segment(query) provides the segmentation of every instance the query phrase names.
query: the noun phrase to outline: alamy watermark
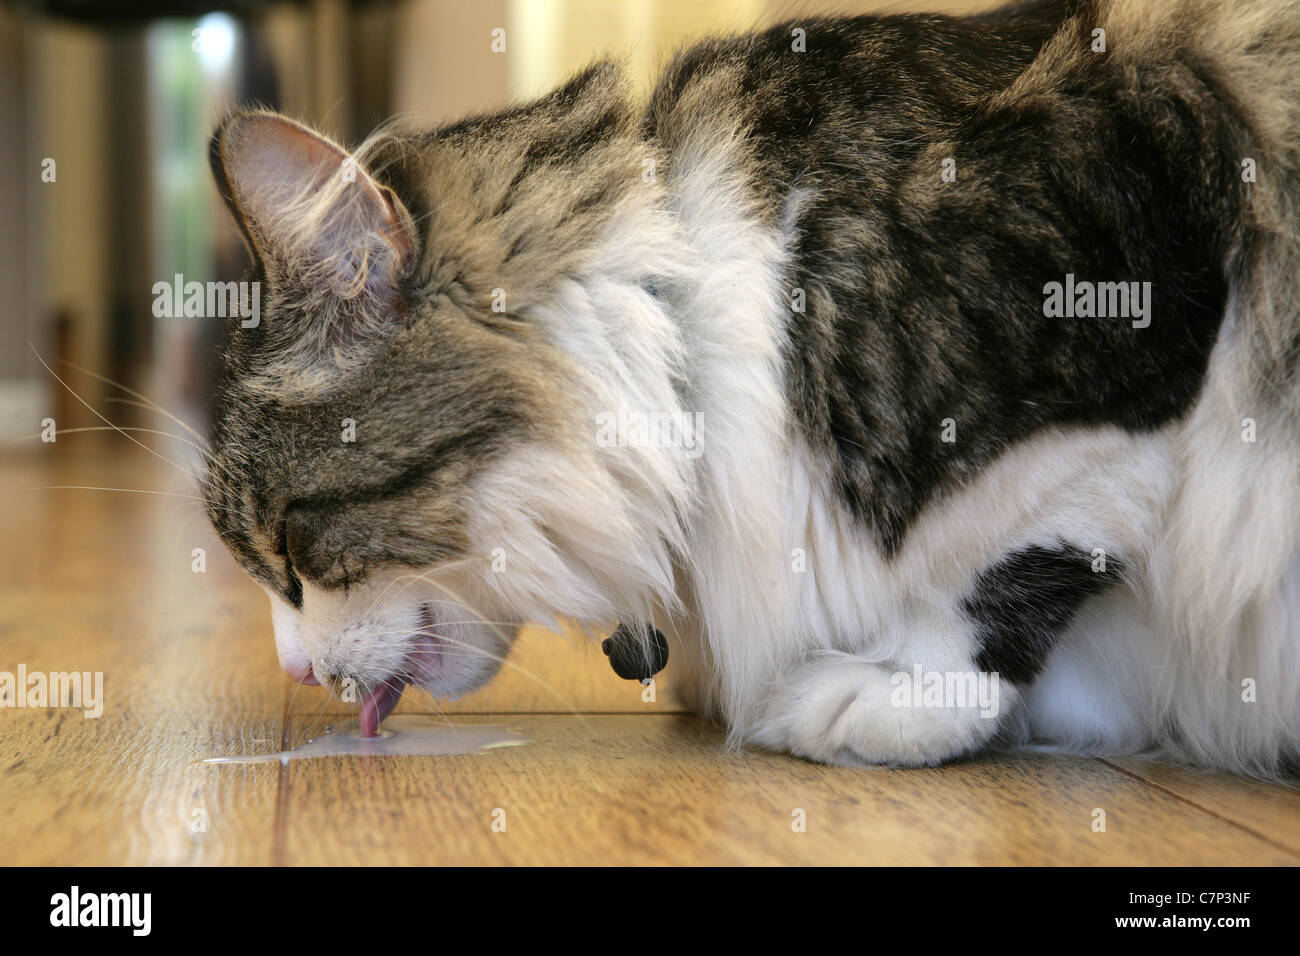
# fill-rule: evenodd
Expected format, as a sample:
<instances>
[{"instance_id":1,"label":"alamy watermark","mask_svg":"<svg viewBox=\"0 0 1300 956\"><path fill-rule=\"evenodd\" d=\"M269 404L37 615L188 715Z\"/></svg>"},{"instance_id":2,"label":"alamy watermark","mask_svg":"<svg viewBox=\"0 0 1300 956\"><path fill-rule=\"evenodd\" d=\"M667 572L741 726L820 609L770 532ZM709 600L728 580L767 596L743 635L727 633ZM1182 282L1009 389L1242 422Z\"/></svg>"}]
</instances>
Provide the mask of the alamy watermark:
<instances>
[{"instance_id":1,"label":"alamy watermark","mask_svg":"<svg viewBox=\"0 0 1300 956\"><path fill-rule=\"evenodd\" d=\"M102 716L104 703L103 686L103 672L28 672L26 665L19 663L16 672L0 671L0 708L34 708L63 707L82 708L84 718L95 719Z\"/></svg>"},{"instance_id":2,"label":"alamy watermark","mask_svg":"<svg viewBox=\"0 0 1300 956\"><path fill-rule=\"evenodd\" d=\"M620 407L617 412L602 412L596 415L596 444L603 448L679 448L690 459L698 458L702 453L703 414L698 412L643 412Z\"/></svg>"},{"instance_id":3,"label":"alamy watermark","mask_svg":"<svg viewBox=\"0 0 1300 956\"><path fill-rule=\"evenodd\" d=\"M1147 328L1151 321L1151 282L1095 282L1078 279L1072 273L1066 274L1064 283L1052 281L1043 286L1043 315L1052 318L1129 318L1133 328Z\"/></svg>"},{"instance_id":4,"label":"alamy watermark","mask_svg":"<svg viewBox=\"0 0 1300 956\"><path fill-rule=\"evenodd\" d=\"M153 315L158 318L177 318L181 317L210 318L239 317L241 328L250 329L260 325L260 282L185 281L182 274L176 274L172 283L161 281L152 286L154 296Z\"/></svg>"},{"instance_id":5,"label":"alamy watermark","mask_svg":"<svg viewBox=\"0 0 1300 956\"><path fill-rule=\"evenodd\" d=\"M148 936L151 931L151 892L109 893L82 892L78 885L73 885L68 893L56 893L51 898L50 925L56 927L118 927L131 928L133 936Z\"/></svg>"},{"instance_id":6,"label":"alamy watermark","mask_svg":"<svg viewBox=\"0 0 1300 956\"><path fill-rule=\"evenodd\" d=\"M979 709L980 718L993 718L999 715L1000 681L998 672L970 671L925 671L918 662L911 671L898 671L891 676L891 703L895 708Z\"/></svg>"}]
</instances>

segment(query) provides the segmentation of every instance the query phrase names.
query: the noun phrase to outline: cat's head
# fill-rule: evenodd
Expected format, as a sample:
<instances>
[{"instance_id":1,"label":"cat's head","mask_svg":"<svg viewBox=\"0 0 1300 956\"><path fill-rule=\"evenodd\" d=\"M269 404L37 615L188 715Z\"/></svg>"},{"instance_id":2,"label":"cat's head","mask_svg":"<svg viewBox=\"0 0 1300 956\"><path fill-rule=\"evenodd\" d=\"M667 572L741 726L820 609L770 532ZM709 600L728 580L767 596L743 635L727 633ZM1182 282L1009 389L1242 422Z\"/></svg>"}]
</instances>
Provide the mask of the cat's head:
<instances>
[{"instance_id":1,"label":"cat's head","mask_svg":"<svg viewBox=\"0 0 1300 956\"><path fill-rule=\"evenodd\" d=\"M658 194L644 182L635 122L606 67L527 107L423 135L382 134L353 154L295 121L264 111L235 113L212 137L213 172L256 262L257 314L234 319L215 413L204 492L211 520L236 559L270 593L280 662L295 679L325 683L362 706L363 727L374 729L409 682L452 697L476 687L495 673L521 622L567 616L590 622L624 615L670 582L668 544L656 528L669 522L684 476L655 456L598 442L595 417L647 383L645 402L673 401L671 333L627 335L630 326L664 325L652 256L630 254L632 225L660 221Z\"/></svg>"}]
</instances>

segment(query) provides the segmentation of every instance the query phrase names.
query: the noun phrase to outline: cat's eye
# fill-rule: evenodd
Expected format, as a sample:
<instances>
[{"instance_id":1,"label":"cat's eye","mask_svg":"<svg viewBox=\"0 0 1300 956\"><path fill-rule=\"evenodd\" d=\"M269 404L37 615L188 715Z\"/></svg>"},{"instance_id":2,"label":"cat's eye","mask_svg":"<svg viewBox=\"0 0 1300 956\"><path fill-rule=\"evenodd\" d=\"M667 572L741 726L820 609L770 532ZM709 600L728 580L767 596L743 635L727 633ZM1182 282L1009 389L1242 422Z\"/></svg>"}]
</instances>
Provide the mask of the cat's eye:
<instances>
[{"instance_id":1,"label":"cat's eye","mask_svg":"<svg viewBox=\"0 0 1300 956\"><path fill-rule=\"evenodd\" d=\"M287 540L287 520L281 522L276 553L283 561L285 575L288 582L288 586L284 593L287 600L296 608L302 609L303 591L301 580L297 574L291 558L288 553Z\"/></svg>"},{"instance_id":2,"label":"cat's eye","mask_svg":"<svg viewBox=\"0 0 1300 956\"><path fill-rule=\"evenodd\" d=\"M291 563L286 556L285 567L286 574L289 583L289 587L286 593L286 597L295 608L301 609L303 601L303 591L302 584Z\"/></svg>"}]
</instances>

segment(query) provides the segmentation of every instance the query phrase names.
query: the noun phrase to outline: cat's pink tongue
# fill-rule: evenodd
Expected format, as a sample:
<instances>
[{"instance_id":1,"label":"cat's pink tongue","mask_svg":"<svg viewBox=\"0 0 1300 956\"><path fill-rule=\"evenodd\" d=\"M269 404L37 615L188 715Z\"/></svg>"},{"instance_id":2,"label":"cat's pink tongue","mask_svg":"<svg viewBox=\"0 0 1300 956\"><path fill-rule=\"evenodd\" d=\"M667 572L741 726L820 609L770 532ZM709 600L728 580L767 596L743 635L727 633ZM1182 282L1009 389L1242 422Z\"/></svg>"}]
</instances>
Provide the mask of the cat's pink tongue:
<instances>
[{"instance_id":1,"label":"cat's pink tongue","mask_svg":"<svg viewBox=\"0 0 1300 956\"><path fill-rule=\"evenodd\" d=\"M377 738L380 724L393 710L401 697L405 684L404 680L394 678L382 684L362 701L359 719L359 725L362 738Z\"/></svg>"}]
</instances>

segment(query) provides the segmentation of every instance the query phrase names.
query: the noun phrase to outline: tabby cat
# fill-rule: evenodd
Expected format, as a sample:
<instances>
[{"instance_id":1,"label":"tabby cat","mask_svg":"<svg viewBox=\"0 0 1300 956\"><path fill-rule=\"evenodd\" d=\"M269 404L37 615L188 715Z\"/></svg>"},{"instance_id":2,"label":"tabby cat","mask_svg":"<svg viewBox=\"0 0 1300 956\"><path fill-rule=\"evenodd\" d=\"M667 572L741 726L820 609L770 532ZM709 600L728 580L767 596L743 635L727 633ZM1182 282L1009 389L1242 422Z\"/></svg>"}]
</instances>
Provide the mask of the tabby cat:
<instances>
[{"instance_id":1,"label":"tabby cat","mask_svg":"<svg viewBox=\"0 0 1300 956\"><path fill-rule=\"evenodd\" d=\"M456 697L493 676L522 623L571 619L595 633L615 622L655 622L672 646L672 684L741 743L839 764L931 765L988 747L1035 745L1086 753L1141 752L1268 777L1288 771L1300 749L1300 7L1295 0L1044 0L965 19L912 15L803 20L689 47L668 64L647 102L637 102L619 64L600 61L543 99L422 133L386 127L352 152L275 112L237 111L213 135L213 170L254 257L264 299L261 322L232 330L204 487L211 519L241 564L270 593L279 660L292 677L357 695L362 731L372 735L409 684Z\"/></svg>"}]
</instances>

